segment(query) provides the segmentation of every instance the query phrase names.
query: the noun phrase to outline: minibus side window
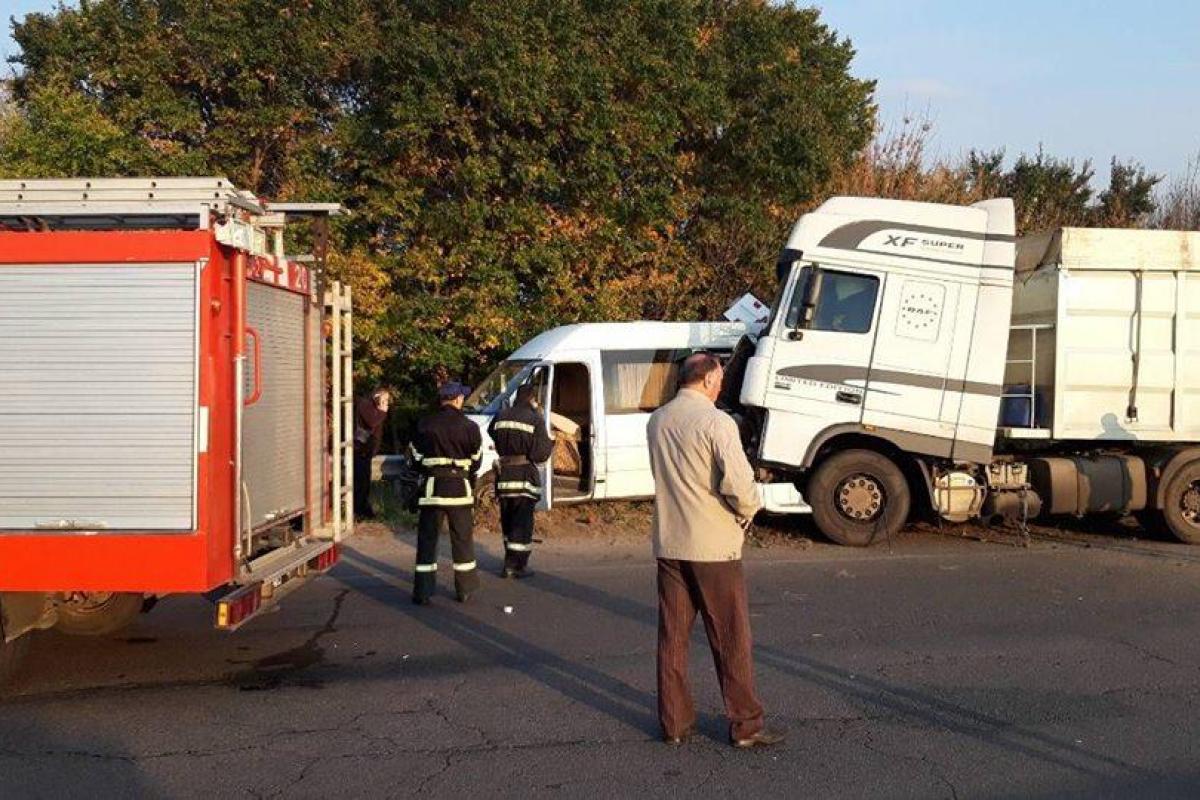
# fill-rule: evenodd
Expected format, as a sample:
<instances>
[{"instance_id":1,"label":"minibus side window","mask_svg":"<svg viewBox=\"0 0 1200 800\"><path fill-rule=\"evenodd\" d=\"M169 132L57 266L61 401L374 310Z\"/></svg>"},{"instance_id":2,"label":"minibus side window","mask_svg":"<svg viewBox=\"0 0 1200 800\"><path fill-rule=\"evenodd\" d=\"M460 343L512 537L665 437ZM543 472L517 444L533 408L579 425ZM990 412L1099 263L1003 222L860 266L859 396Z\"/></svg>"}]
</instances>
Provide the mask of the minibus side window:
<instances>
[{"instance_id":1,"label":"minibus side window","mask_svg":"<svg viewBox=\"0 0 1200 800\"><path fill-rule=\"evenodd\" d=\"M690 350L663 349L657 350L605 351L601 355L606 414L650 413L673 398L676 393L680 363L690 354Z\"/></svg>"}]
</instances>

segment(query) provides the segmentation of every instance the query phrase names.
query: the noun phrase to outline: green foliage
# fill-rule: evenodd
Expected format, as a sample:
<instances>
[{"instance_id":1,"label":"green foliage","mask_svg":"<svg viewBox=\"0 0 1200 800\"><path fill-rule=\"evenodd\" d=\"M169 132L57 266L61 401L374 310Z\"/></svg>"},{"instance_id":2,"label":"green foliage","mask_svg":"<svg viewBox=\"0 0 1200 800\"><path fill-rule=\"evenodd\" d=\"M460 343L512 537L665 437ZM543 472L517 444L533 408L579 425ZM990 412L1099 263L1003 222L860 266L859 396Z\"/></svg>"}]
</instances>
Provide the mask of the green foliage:
<instances>
[{"instance_id":1,"label":"green foliage","mask_svg":"<svg viewBox=\"0 0 1200 800\"><path fill-rule=\"evenodd\" d=\"M313 0L301 3L253 0L200 4L169 0L100 0L29 17L15 26L20 74L14 86L18 109L0 123L0 175L222 174L268 198L341 199L356 212L340 229L333 271L353 283L359 310L360 377L401 386L400 406L422 397L436 374L478 375L494 358L550 325L586 319L685 318L718 313L729 296L765 282L779 242L796 215L868 142L873 125L872 84L850 77L851 47L820 23L818 11L746 0Z\"/></svg>"},{"instance_id":2,"label":"green foliage","mask_svg":"<svg viewBox=\"0 0 1200 800\"><path fill-rule=\"evenodd\" d=\"M795 217L834 191L960 202L1006 193L1017 197L1022 231L1050 224L1134 224L1151 212L1155 177L1116 161L1109 190L1093 197L1090 167L1036 153L1005 169L1003 153L971 154L967 164L924 166L923 129L894 148L874 143L873 84L851 76L852 47L822 24L818 10L756 0L233 0L215 4L168 0L85 0L76 7L29 15L13 29L20 50L11 106L0 106L0 176L218 174L271 199L341 200L354 211L337 229L331 271L355 287L359 379L398 386L397 408L418 406L438 375L476 378L497 358L549 326L580 320L712 318L746 289L770 293L773 260Z\"/></svg>"},{"instance_id":3,"label":"green foliage","mask_svg":"<svg viewBox=\"0 0 1200 800\"><path fill-rule=\"evenodd\" d=\"M53 174L220 174L272 198L334 193L328 172L336 144L329 134L345 109L343 93L351 63L356 59L369 3L311 1L299 3L249 0L214 4L169 0L99 0L45 14L32 14L14 26L14 37L21 49L19 77L14 81L15 98L23 108L42 108L42 116L30 119L30 135L51 144L60 132L81 144L61 143L69 153L80 147L91 156L84 162L67 160ZM10 149L7 135L0 145L0 170L13 175L38 164Z\"/></svg>"},{"instance_id":4,"label":"green foliage","mask_svg":"<svg viewBox=\"0 0 1200 800\"><path fill-rule=\"evenodd\" d=\"M1088 160L1078 164L1074 160L1056 158L1039 149L1034 156L1022 154L1010 169L1004 169L1004 151L969 153L963 171L966 181L983 196L1005 196L1013 198L1017 211L1017 228L1019 233L1028 233L1060 226L1134 227L1144 224L1155 210L1154 188L1161 180L1160 176L1150 175L1137 163L1112 160L1109 186L1097 198L1091 185L1095 172Z\"/></svg>"},{"instance_id":5,"label":"green foliage","mask_svg":"<svg viewBox=\"0 0 1200 800\"><path fill-rule=\"evenodd\" d=\"M831 174L848 163L867 140L871 126L870 85L848 76L852 50L820 25L815 11L751 3L510 1L398 3L387 8L362 98L364 110L347 127L360 235L382 255L391 290L387 314L404 336L374 356L392 377L417 379L439 368L470 372L544 328L580 319L685 318L718 312L733 283L741 292L768 269L792 213L771 210L812 200Z\"/></svg>"}]
</instances>

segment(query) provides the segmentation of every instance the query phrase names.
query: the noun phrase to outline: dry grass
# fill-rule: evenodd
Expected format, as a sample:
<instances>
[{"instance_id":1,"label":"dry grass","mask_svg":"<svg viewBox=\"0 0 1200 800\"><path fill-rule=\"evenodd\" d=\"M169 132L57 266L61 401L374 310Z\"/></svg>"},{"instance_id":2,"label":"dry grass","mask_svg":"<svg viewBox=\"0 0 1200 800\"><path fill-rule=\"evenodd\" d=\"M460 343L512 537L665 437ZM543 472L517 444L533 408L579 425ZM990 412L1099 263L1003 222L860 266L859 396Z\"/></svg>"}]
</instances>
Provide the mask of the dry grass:
<instances>
[{"instance_id":1,"label":"dry grass","mask_svg":"<svg viewBox=\"0 0 1200 800\"><path fill-rule=\"evenodd\" d=\"M929 120L918 117L907 117L896 127L881 131L854 164L833 179L830 194L875 197L956 204L968 204L984 199L977 180L973 180L967 162L953 163L943 159L929 160L929 151L933 127Z\"/></svg>"},{"instance_id":2,"label":"dry grass","mask_svg":"<svg viewBox=\"0 0 1200 800\"><path fill-rule=\"evenodd\" d=\"M1166 188L1159 200L1159 207L1152 218L1151 227L1173 230L1200 230L1200 154L1190 162L1184 175L1170 183Z\"/></svg>"}]
</instances>

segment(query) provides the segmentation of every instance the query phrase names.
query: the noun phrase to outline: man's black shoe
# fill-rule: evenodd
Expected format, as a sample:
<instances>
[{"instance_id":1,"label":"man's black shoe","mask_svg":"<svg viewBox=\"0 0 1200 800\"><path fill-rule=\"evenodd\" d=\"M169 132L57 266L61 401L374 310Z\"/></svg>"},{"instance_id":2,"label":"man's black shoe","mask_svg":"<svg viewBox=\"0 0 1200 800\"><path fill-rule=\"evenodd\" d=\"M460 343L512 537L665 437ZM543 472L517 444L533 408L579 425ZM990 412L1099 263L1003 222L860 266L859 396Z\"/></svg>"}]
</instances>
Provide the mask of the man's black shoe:
<instances>
[{"instance_id":1,"label":"man's black shoe","mask_svg":"<svg viewBox=\"0 0 1200 800\"><path fill-rule=\"evenodd\" d=\"M689 728L681 734L676 736L664 735L663 739L664 743L673 746L680 746L688 743L697 731L694 726Z\"/></svg>"},{"instance_id":2,"label":"man's black shoe","mask_svg":"<svg viewBox=\"0 0 1200 800\"><path fill-rule=\"evenodd\" d=\"M517 580L529 578L535 575L533 571L526 569L520 569L505 567L501 573L501 577L505 579L517 579Z\"/></svg>"},{"instance_id":3,"label":"man's black shoe","mask_svg":"<svg viewBox=\"0 0 1200 800\"><path fill-rule=\"evenodd\" d=\"M732 738L731 743L735 748L744 749L773 746L782 743L785 739L785 733L781 730L777 730L763 729L749 737L741 739Z\"/></svg>"}]
</instances>

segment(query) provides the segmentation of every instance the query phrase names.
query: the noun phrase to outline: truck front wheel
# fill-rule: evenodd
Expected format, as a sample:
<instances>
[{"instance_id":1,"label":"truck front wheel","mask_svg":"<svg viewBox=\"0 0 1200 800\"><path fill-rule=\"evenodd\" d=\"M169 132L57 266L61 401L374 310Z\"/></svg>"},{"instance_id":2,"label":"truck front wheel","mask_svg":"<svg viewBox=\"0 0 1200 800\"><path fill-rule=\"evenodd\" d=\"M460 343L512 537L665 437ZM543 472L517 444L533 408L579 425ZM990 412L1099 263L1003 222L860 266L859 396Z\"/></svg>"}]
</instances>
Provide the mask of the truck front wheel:
<instances>
[{"instance_id":1,"label":"truck front wheel","mask_svg":"<svg viewBox=\"0 0 1200 800\"><path fill-rule=\"evenodd\" d=\"M114 633L130 625L142 610L144 600L142 595L130 593L73 592L62 595L57 610L57 622L54 628L68 635L89 636L101 636Z\"/></svg>"},{"instance_id":2,"label":"truck front wheel","mask_svg":"<svg viewBox=\"0 0 1200 800\"><path fill-rule=\"evenodd\" d=\"M1162 517L1168 529L1179 541L1190 544L1200 544L1200 460L1184 465L1167 483L1163 497Z\"/></svg>"},{"instance_id":3,"label":"truck front wheel","mask_svg":"<svg viewBox=\"0 0 1200 800\"><path fill-rule=\"evenodd\" d=\"M907 480L897 465L885 456L870 450L855 449L837 453L821 463L808 483L805 497L811 506L815 523L820 530L833 541L843 545L861 547L889 538L900 530L907 520L911 502Z\"/></svg>"}]
</instances>

